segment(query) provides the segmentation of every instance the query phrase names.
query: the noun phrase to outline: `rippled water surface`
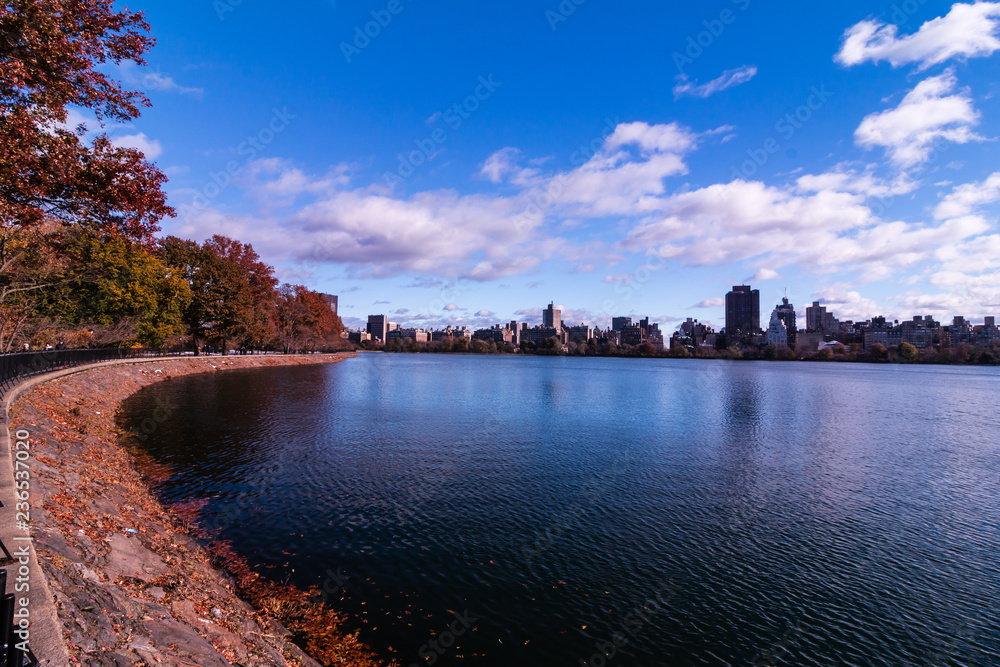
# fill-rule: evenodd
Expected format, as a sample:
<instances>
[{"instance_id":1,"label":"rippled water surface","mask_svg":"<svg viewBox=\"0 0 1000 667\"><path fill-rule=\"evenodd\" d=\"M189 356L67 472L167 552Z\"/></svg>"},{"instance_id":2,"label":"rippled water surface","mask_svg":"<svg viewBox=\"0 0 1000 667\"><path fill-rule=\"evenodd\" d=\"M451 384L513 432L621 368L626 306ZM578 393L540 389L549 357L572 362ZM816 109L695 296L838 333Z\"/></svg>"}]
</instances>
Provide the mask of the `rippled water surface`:
<instances>
[{"instance_id":1,"label":"rippled water surface","mask_svg":"<svg viewBox=\"0 0 1000 667\"><path fill-rule=\"evenodd\" d=\"M274 579L325 587L372 646L408 665L806 665L1000 665L1000 372L997 368L903 367L828 364L367 354L338 364L224 372L172 380L147 388L125 403L124 423L135 428L158 426L142 446L175 474L157 490L168 503L205 499L205 520Z\"/></svg>"}]
</instances>

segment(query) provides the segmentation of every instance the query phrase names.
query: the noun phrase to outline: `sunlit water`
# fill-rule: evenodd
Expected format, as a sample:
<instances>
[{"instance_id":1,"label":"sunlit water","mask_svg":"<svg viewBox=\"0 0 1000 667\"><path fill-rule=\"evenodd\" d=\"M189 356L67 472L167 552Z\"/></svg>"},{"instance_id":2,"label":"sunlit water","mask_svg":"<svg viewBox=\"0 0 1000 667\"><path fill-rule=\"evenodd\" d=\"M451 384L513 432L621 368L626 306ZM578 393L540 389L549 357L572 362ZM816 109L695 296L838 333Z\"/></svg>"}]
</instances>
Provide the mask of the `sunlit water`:
<instances>
[{"instance_id":1,"label":"sunlit water","mask_svg":"<svg viewBox=\"0 0 1000 667\"><path fill-rule=\"evenodd\" d=\"M367 354L338 364L224 372L177 379L149 387L126 402L124 424L154 431L142 446L175 472L157 491L167 503L207 499L203 520L276 580L325 587L367 642L403 665L515 665L994 665L1000 664L1000 373L997 369L789 363Z\"/></svg>"}]
</instances>

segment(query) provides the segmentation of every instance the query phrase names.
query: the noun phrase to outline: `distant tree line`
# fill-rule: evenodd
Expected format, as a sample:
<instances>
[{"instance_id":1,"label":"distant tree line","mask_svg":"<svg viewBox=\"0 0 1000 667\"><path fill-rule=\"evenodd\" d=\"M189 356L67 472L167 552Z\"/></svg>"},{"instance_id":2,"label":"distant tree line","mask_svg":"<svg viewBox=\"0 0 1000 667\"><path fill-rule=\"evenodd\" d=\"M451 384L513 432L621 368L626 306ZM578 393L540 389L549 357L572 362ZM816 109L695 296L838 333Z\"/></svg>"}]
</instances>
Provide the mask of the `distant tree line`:
<instances>
[{"instance_id":1,"label":"distant tree line","mask_svg":"<svg viewBox=\"0 0 1000 667\"><path fill-rule=\"evenodd\" d=\"M876 343L867 353L856 344L848 346L838 344L814 353L809 352L799 353L792 349L771 344L762 348L731 346L727 348L700 347L694 350L680 345L661 349L649 342L638 345L619 344L593 339L586 342L569 342L565 349L557 337L538 343L525 341L518 346L507 343L455 337L447 337L430 343L419 343L409 338L392 340L384 344L377 341L364 341L361 349L401 353L519 354L551 356L579 356L748 360L883 363L964 364L997 365L1000 361L1000 344L987 348L978 348L965 344L952 348L919 350L909 343L888 347Z\"/></svg>"}]
</instances>

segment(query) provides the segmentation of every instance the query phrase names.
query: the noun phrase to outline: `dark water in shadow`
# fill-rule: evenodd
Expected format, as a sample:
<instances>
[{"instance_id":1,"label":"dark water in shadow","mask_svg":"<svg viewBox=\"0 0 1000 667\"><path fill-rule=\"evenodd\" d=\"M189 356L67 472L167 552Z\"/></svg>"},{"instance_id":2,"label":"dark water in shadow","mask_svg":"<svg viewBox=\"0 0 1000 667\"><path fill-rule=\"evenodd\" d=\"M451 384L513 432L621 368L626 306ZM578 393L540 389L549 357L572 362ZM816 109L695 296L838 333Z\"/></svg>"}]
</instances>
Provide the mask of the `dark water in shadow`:
<instances>
[{"instance_id":1,"label":"dark water in shadow","mask_svg":"<svg viewBox=\"0 0 1000 667\"><path fill-rule=\"evenodd\" d=\"M326 587L336 605L352 614L365 640L404 665L505 665L1000 665L1000 372L996 369L643 360L390 355L368 355L333 365L238 371L176 379L149 387L126 402L123 423L134 428L157 426L143 447L177 473L157 491L167 503L206 499L205 520L275 579Z\"/></svg>"}]
</instances>

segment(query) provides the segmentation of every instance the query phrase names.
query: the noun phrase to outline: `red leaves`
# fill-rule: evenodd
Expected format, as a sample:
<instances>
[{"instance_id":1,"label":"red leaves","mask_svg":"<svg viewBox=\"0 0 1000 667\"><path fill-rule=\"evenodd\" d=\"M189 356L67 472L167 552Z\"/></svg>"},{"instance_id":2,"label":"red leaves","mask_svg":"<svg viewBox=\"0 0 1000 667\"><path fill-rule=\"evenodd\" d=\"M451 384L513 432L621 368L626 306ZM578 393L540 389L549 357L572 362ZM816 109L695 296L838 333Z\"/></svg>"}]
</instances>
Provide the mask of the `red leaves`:
<instances>
[{"instance_id":1,"label":"red leaves","mask_svg":"<svg viewBox=\"0 0 1000 667\"><path fill-rule=\"evenodd\" d=\"M143 65L142 55L156 43L148 34L149 27L140 13L115 10L113 0L14 0L0 6L0 62L3 74L0 84L0 105L42 109L49 120L65 120L65 106L72 105L93 109L98 116L124 122L139 117L138 106L148 106L148 100L139 93L123 91L119 84L95 69L95 65L130 60Z\"/></svg>"},{"instance_id":2,"label":"red leaves","mask_svg":"<svg viewBox=\"0 0 1000 667\"><path fill-rule=\"evenodd\" d=\"M77 131L57 128L66 120L69 105L89 109L99 117L125 123L139 117L139 107L150 105L141 93L124 90L118 82L96 69L100 64L129 60L143 65L142 54L154 44L141 14L115 10L113 0L16 0L0 5L0 229L15 229L35 226L50 218L65 224L85 224L103 232L114 232L149 244L161 218L173 214L161 189L166 177L137 150L114 147L106 135L97 136L88 147Z\"/></svg>"}]
</instances>

